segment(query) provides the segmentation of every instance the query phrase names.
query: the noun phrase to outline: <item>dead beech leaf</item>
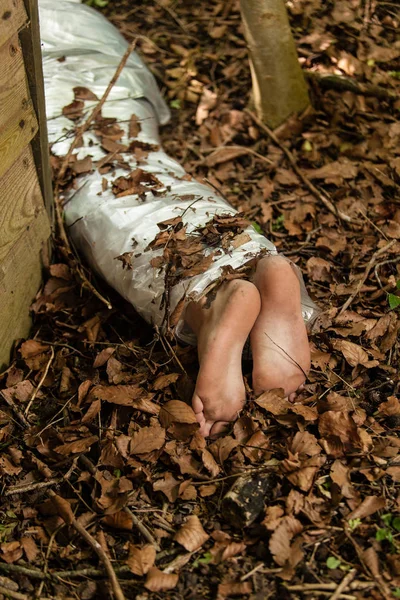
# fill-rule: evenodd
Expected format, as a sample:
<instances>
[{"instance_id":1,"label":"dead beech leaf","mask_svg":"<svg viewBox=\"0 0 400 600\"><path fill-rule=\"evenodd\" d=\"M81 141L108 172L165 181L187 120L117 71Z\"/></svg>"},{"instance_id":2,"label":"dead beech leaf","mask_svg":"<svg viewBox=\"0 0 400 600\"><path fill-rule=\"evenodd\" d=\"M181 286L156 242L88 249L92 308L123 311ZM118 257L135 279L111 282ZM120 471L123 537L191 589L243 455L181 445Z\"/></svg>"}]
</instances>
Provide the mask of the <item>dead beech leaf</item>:
<instances>
[{"instance_id":1,"label":"dead beech leaf","mask_svg":"<svg viewBox=\"0 0 400 600\"><path fill-rule=\"evenodd\" d=\"M197 107L195 121L196 121L196 125L200 126L203 122L208 116L210 110L216 106L217 100L217 94L206 88L204 88L201 96L200 101Z\"/></svg>"},{"instance_id":2,"label":"dead beech leaf","mask_svg":"<svg viewBox=\"0 0 400 600\"><path fill-rule=\"evenodd\" d=\"M345 447L351 447L359 442L359 438L356 424L348 412L344 411L328 411L320 415L318 426L321 437L329 438L330 436L334 436L338 437Z\"/></svg>"},{"instance_id":3,"label":"dead beech leaf","mask_svg":"<svg viewBox=\"0 0 400 600\"><path fill-rule=\"evenodd\" d=\"M387 401L380 404L378 409L380 414L388 416L396 416L400 415L400 401L394 396L390 396Z\"/></svg>"},{"instance_id":4,"label":"dead beech leaf","mask_svg":"<svg viewBox=\"0 0 400 600\"><path fill-rule=\"evenodd\" d=\"M33 538L29 536L25 536L21 538L21 544L27 558L28 562L34 562L36 558L39 553L39 548Z\"/></svg>"},{"instance_id":5,"label":"dead beech leaf","mask_svg":"<svg viewBox=\"0 0 400 600\"><path fill-rule=\"evenodd\" d=\"M161 390L165 388L172 383L174 383L179 379L180 375L179 373L170 373L159 376L152 385L152 389L155 390Z\"/></svg>"},{"instance_id":6,"label":"dead beech leaf","mask_svg":"<svg viewBox=\"0 0 400 600\"><path fill-rule=\"evenodd\" d=\"M220 469L213 456L207 449L203 449L202 452L201 457L204 465L206 469L210 472L213 477L217 477L220 471Z\"/></svg>"},{"instance_id":7,"label":"dead beech leaf","mask_svg":"<svg viewBox=\"0 0 400 600\"><path fill-rule=\"evenodd\" d=\"M91 445L98 441L98 436L88 436L90 437L83 438L54 447L54 451L62 455L66 456L70 454L79 453L85 452L90 449Z\"/></svg>"},{"instance_id":8,"label":"dead beech leaf","mask_svg":"<svg viewBox=\"0 0 400 600\"><path fill-rule=\"evenodd\" d=\"M114 404L126 406L130 406L134 404L134 401L138 399L145 394L144 390L140 387L136 385L116 385L112 386L98 385L91 389L90 394L91 398L99 399Z\"/></svg>"},{"instance_id":9,"label":"dead beech leaf","mask_svg":"<svg viewBox=\"0 0 400 600\"><path fill-rule=\"evenodd\" d=\"M207 447L212 454L217 462L222 465L229 456L231 452L234 448L238 446L239 442L230 436L225 436L218 439Z\"/></svg>"},{"instance_id":10,"label":"dead beech leaf","mask_svg":"<svg viewBox=\"0 0 400 600\"><path fill-rule=\"evenodd\" d=\"M347 340L335 340L332 345L336 349L342 352L343 356L350 365L351 366L355 367L360 364L368 368L376 367L379 363L379 361L375 360L370 361L367 353L362 347L354 343Z\"/></svg>"},{"instance_id":11,"label":"dead beech leaf","mask_svg":"<svg viewBox=\"0 0 400 600\"><path fill-rule=\"evenodd\" d=\"M51 501L55 508L58 514L62 517L66 524L70 525L75 519L71 506L69 501L56 494L53 496L51 496Z\"/></svg>"},{"instance_id":12,"label":"dead beech leaf","mask_svg":"<svg viewBox=\"0 0 400 600\"><path fill-rule=\"evenodd\" d=\"M95 101L99 101L99 99L92 91L85 87L81 86L77 86L73 88L74 96L75 100L80 100L87 101L85 100Z\"/></svg>"},{"instance_id":13,"label":"dead beech leaf","mask_svg":"<svg viewBox=\"0 0 400 600\"><path fill-rule=\"evenodd\" d=\"M131 531L133 526L133 521L131 515L125 511L121 510L113 514L109 514L105 516L102 520L108 527L110 527L127 531Z\"/></svg>"},{"instance_id":14,"label":"dead beech leaf","mask_svg":"<svg viewBox=\"0 0 400 600\"><path fill-rule=\"evenodd\" d=\"M174 536L174 540L181 544L184 548L190 552L197 550L208 540L209 536L204 530L200 521L196 515L190 515L186 521Z\"/></svg>"},{"instance_id":15,"label":"dead beech leaf","mask_svg":"<svg viewBox=\"0 0 400 600\"><path fill-rule=\"evenodd\" d=\"M151 567L148 571L146 581L144 585L145 588L153 592L157 592L169 590L175 588L178 582L179 576L178 574L168 574L161 571L155 567Z\"/></svg>"},{"instance_id":16,"label":"dead beech leaf","mask_svg":"<svg viewBox=\"0 0 400 600\"><path fill-rule=\"evenodd\" d=\"M6 563L11 564L19 560L23 555L23 550L19 541L13 541L9 542L2 543L0 547L1 549L1 557Z\"/></svg>"},{"instance_id":17,"label":"dead beech leaf","mask_svg":"<svg viewBox=\"0 0 400 600\"><path fill-rule=\"evenodd\" d=\"M222 583L218 585L218 589L217 596L218 600L222 600L228 597L236 596L247 595L252 593L253 589L252 583L247 581L248 582L230 582Z\"/></svg>"},{"instance_id":18,"label":"dead beech leaf","mask_svg":"<svg viewBox=\"0 0 400 600\"><path fill-rule=\"evenodd\" d=\"M275 561L279 566L283 566L290 557L291 551L291 540L303 530L303 527L299 520L292 516L284 516L278 526L271 536L269 543L269 548Z\"/></svg>"},{"instance_id":19,"label":"dead beech leaf","mask_svg":"<svg viewBox=\"0 0 400 600\"><path fill-rule=\"evenodd\" d=\"M161 448L165 441L165 429L156 426L154 427L144 427L133 434L130 448L131 454L145 454Z\"/></svg>"},{"instance_id":20,"label":"dead beech leaf","mask_svg":"<svg viewBox=\"0 0 400 600\"><path fill-rule=\"evenodd\" d=\"M262 408L270 412L274 415L282 415L287 413L291 407L291 403L285 398L284 390L280 388L279 388L265 392L255 400L256 404Z\"/></svg>"},{"instance_id":21,"label":"dead beech leaf","mask_svg":"<svg viewBox=\"0 0 400 600\"><path fill-rule=\"evenodd\" d=\"M317 438L312 434L307 431L297 432L292 441L290 446L291 452L299 454L299 455L304 454L308 456L312 456L317 455L321 453L321 447L318 443Z\"/></svg>"},{"instance_id":22,"label":"dead beech leaf","mask_svg":"<svg viewBox=\"0 0 400 600\"><path fill-rule=\"evenodd\" d=\"M171 473L167 472L163 478L157 480L153 483L153 487L154 491L159 491L163 492L170 502L175 502L179 495L179 487L182 481L175 479Z\"/></svg>"},{"instance_id":23,"label":"dead beech leaf","mask_svg":"<svg viewBox=\"0 0 400 600\"><path fill-rule=\"evenodd\" d=\"M172 423L197 424L196 416L192 408L187 404L179 400L171 400L162 406L159 414L159 418L162 425L166 430Z\"/></svg>"},{"instance_id":24,"label":"dead beech leaf","mask_svg":"<svg viewBox=\"0 0 400 600\"><path fill-rule=\"evenodd\" d=\"M81 421L82 424L88 423L94 420L94 419L99 413L101 409L101 400L94 400L90 405L87 411L83 417Z\"/></svg>"},{"instance_id":25,"label":"dead beech leaf","mask_svg":"<svg viewBox=\"0 0 400 600\"><path fill-rule=\"evenodd\" d=\"M331 268L331 264L327 261L319 257L313 256L307 262L307 271L309 278L314 281L325 282L330 282L332 279L330 272Z\"/></svg>"},{"instance_id":26,"label":"dead beech leaf","mask_svg":"<svg viewBox=\"0 0 400 600\"><path fill-rule=\"evenodd\" d=\"M33 370L38 370L48 362L48 357L46 353L49 349L49 346L40 343L34 340L28 340L22 344L19 350L28 367Z\"/></svg>"},{"instance_id":27,"label":"dead beech leaf","mask_svg":"<svg viewBox=\"0 0 400 600\"><path fill-rule=\"evenodd\" d=\"M104 349L97 355L93 364L93 368L98 368L104 365L112 355L115 351L115 348L109 347Z\"/></svg>"},{"instance_id":28,"label":"dead beech leaf","mask_svg":"<svg viewBox=\"0 0 400 600\"><path fill-rule=\"evenodd\" d=\"M205 161L205 163L208 167L212 167L229 161L244 155L248 154L247 148L236 146L232 147L226 146L228 147L222 147L217 149L209 155Z\"/></svg>"},{"instance_id":29,"label":"dead beech leaf","mask_svg":"<svg viewBox=\"0 0 400 600\"><path fill-rule=\"evenodd\" d=\"M156 556L156 551L155 547L151 544L147 544L142 547L129 544L129 555L126 561L126 563L133 574L140 576L147 574L154 564Z\"/></svg>"},{"instance_id":30,"label":"dead beech leaf","mask_svg":"<svg viewBox=\"0 0 400 600\"><path fill-rule=\"evenodd\" d=\"M347 520L354 519L362 519L373 514L379 510L384 509L386 505L386 501L385 498L376 496L367 496L356 509L351 512L347 517Z\"/></svg>"},{"instance_id":31,"label":"dead beech leaf","mask_svg":"<svg viewBox=\"0 0 400 600\"><path fill-rule=\"evenodd\" d=\"M343 463L339 460L335 460L331 468L330 476L333 482L337 484L340 488L341 492L345 498L357 498L358 494L351 484L350 475L350 468Z\"/></svg>"},{"instance_id":32,"label":"dead beech leaf","mask_svg":"<svg viewBox=\"0 0 400 600\"><path fill-rule=\"evenodd\" d=\"M129 126L129 137L131 138L137 138L141 130L141 125L139 120L136 115L132 114L130 119Z\"/></svg>"}]
</instances>

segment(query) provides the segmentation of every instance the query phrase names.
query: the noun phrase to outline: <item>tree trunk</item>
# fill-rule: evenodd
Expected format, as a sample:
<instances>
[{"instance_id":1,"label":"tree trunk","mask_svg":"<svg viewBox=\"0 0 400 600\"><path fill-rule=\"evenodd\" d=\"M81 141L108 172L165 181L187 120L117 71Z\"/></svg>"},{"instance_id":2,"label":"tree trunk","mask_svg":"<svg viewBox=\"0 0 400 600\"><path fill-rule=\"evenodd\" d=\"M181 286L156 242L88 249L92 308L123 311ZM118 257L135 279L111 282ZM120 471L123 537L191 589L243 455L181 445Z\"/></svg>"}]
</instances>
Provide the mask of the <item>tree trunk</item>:
<instances>
[{"instance_id":1,"label":"tree trunk","mask_svg":"<svg viewBox=\"0 0 400 600\"><path fill-rule=\"evenodd\" d=\"M273 129L283 123L291 114L300 112L306 108L309 103L307 88L298 60L295 44L292 35L284 0L240 0L244 31L250 54L250 63L253 85L254 102L258 115L267 125Z\"/></svg>"}]
</instances>

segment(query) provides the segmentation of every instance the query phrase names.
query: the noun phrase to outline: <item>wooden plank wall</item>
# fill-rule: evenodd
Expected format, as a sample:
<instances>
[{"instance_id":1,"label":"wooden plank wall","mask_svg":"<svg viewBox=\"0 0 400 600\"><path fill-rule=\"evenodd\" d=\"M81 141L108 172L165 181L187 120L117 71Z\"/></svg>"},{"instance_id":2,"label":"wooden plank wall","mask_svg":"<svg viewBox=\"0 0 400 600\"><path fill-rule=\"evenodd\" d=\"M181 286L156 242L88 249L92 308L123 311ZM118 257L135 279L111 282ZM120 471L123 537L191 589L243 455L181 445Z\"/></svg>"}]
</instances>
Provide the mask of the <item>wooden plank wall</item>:
<instances>
[{"instance_id":1,"label":"wooden plank wall","mask_svg":"<svg viewBox=\"0 0 400 600\"><path fill-rule=\"evenodd\" d=\"M42 253L47 249L50 231L52 196L48 152L37 8L37 0L0 0L0 370L8 363L13 344L16 340L28 335L31 324L29 313L29 307L41 284L43 264Z\"/></svg>"}]
</instances>

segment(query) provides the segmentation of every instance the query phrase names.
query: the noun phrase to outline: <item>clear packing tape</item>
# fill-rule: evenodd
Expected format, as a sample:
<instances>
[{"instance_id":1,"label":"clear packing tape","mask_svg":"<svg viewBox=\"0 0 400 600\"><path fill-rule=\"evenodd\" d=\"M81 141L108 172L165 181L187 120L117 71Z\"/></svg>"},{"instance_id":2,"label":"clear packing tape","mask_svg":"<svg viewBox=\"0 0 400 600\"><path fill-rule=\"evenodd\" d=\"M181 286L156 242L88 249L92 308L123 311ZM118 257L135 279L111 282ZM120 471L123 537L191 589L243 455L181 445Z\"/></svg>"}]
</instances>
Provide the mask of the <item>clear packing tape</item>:
<instances>
[{"instance_id":1,"label":"clear packing tape","mask_svg":"<svg viewBox=\"0 0 400 600\"><path fill-rule=\"evenodd\" d=\"M83 255L92 268L133 305L139 314L151 324L160 327L164 319L164 310L161 305L165 288L163 269L151 267L151 260L162 253L162 249L145 250L159 232L158 223L181 216L189 234L216 215L236 214L235 210L209 187L194 180L183 179L186 171L161 149L158 128L169 120L169 111L160 94L153 76L136 53L132 53L102 109L103 118L114 118L124 133L120 143L129 146L133 139L159 147L138 162L133 153L124 153L124 160L132 171L138 167L155 175L164 186L164 193L155 195L150 191L116 198L111 189L113 181L130 173L120 167L102 175L97 170L77 176L76 187L65 199L65 220L74 245ZM74 100L74 87L85 87L101 99L127 48L127 43L114 26L95 10L74 0L39 0L39 4L48 133L53 155L65 156L73 139L74 124L63 114L63 108ZM217 256L205 273L182 280L171 289L169 307L171 313L183 296L195 299L222 275L221 267L229 265L236 270L264 252L277 254L274 244L250 226L246 231L250 240L239 247ZM78 151L78 160L90 155L94 163L109 154L101 147L101 140L90 130L84 136ZM293 264L301 284L303 315L306 322L312 321L319 310L308 296L299 269ZM194 344L196 339L181 319L176 328L176 334L183 341ZM125 269L117 257L132 250L134 245L133 269ZM136 138L129 137L129 123L132 115L137 116L141 129ZM85 101L85 110L88 114L98 102ZM108 184L105 190L104 178Z\"/></svg>"}]
</instances>

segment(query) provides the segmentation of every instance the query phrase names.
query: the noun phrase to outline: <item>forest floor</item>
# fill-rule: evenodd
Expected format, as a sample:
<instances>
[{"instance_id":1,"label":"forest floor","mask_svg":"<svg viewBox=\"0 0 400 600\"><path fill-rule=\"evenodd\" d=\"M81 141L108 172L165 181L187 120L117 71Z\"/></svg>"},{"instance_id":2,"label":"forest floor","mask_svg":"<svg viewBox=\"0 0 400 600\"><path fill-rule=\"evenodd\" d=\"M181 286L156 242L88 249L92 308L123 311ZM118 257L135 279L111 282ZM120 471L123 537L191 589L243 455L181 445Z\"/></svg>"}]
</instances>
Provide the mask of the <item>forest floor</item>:
<instances>
[{"instance_id":1,"label":"forest floor","mask_svg":"<svg viewBox=\"0 0 400 600\"><path fill-rule=\"evenodd\" d=\"M137 36L139 51L155 75L172 111L171 123L161 130L165 149L199 180L206 178L303 270L309 292L323 311L311 332L312 366L304 394L293 406L274 392L257 400L251 392L251 365L244 363L250 400L227 436L206 443L197 433L189 402L197 367L196 351L158 337L117 295L100 282L95 283L114 305L110 311L80 285L70 268L59 259L49 269L48 280L33 305L34 323L31 338L16 345L11 367L0 376L0 471L3 500L0 515L0 594L13 598L97 599L110 597L111 589L104 565L109 556L126 598L203 599L241 597L255 599L375 599L400 597L400 417L399 346L400 229L399 14L395 2L297 0L287 3L300 59L308 75L313 108L275 131L275 141L247 110L252 86L237 1L143 0L132 7L131 0L110 0L102 10L130 41ZM251 524L231 515L225 495L244 473L263 490L262 502L252 493L256 518ZM330 88L338 83L316 77L328 73L349 77L364 93Z\"/></svg>"}]
</instances>

